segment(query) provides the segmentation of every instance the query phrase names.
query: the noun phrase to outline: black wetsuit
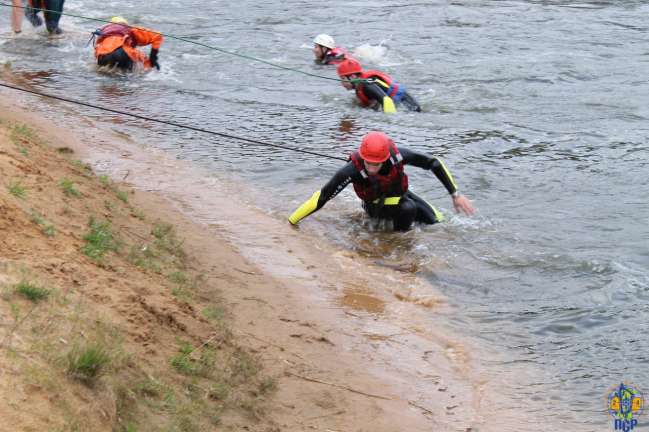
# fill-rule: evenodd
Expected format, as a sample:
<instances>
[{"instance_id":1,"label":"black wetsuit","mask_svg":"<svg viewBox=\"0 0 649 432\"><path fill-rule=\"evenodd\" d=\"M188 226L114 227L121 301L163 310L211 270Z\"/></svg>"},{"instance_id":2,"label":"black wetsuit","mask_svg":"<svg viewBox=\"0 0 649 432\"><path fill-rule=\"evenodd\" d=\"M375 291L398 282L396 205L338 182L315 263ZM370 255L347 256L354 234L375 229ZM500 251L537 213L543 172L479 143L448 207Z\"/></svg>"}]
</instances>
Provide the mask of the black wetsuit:
<instances>
[{"instance_id":1,"label":"black wetsuit","mask_svg":"<svg viewBox=\"0 0 649 432\"><path fill-rule=\"evenodd\" d=\"M115 50L107 54L98 56L97 60L97 64L100 66L118 67L124 71L130 71L134 68L134 63L133 61L124 50L121 46Z\"/></svg>"},{"instance_id":2,"label":"black wetsuit","mask_svg":"<svg viewBox=\"0 0 649 432\"><path fill-rule=\"evenodd\" d=\"M355 86L361 86L367 98L378 103L375 107L382 106L383 104L383 98L388 95L385 90L377 83L373 83L368 81L355 84ZM421 112L421 108L419 104L413 96L412 96L406 91L396 103L404 105L409 111Z\"/></svg>"},{"instance_id":3,"label":"black wetsuit","mask_svg":"<svg viewBox=\"0 0 649 432\"><path fill-rule=\"evenodd\" d=\"M414 221L429 224L433 224L439 221L440 216L434 208L424 200L408 190L401 198L398 205L384 205L371 202L363 202L363 207L369 216L384 219L392 219L395 231L405 231L409 229ZM432 170L435 175L445 187L450 194L454 193L457 189L452 177L441 161L436 158L412 151L406 148L399 148L404 165L411 165L428 170ZM345 166L338 170L325 186L321 190L314 212L321 208L351 183L362 182L366 181L350 160ZM382 167L378 175L387 173L391 167L388 160Z\"/></svg>"}]
</instances>

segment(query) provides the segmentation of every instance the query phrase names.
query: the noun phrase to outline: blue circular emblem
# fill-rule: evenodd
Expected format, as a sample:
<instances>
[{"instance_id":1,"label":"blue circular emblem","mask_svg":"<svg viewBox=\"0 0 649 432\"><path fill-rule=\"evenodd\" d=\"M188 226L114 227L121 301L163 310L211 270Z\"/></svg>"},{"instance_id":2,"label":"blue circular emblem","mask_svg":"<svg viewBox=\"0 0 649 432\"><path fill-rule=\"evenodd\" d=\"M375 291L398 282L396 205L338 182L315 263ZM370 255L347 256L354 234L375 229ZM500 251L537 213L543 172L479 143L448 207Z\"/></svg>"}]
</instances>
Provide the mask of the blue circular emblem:
<instances>
[{"instance_id":1,"label":"blue circular emblem","mask_svg":"<svg viewBox=\"0 0 649 432\"><path fill-rule=\"evenodd\" d=\"M644 407L644 399L641 391L635 385L622 383L618 386L611 390L608 396L608 413L615 419L630 421L642 414Z\"/></svg>"}]
</instances>

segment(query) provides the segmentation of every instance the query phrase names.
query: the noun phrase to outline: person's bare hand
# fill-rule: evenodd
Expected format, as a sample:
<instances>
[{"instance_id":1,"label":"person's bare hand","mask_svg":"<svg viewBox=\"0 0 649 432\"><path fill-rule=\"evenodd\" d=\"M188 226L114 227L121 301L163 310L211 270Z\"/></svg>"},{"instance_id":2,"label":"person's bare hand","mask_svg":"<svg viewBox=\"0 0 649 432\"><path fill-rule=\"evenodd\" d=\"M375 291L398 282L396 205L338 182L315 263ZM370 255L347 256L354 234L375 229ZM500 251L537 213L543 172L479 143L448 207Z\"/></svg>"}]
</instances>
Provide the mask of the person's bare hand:
<instances>
[{"instance_id":1,"label":"person's bare hand","mask_svg":"<svg viewBox=\"0 0 649 432\"><path fill-rule=\"evenodd\" d=\"M474 207L469 199L462 195L458 195L453 198L453 204L456 214L462 212L469 216L475 213Z\"/></svg>"}]
</instances>

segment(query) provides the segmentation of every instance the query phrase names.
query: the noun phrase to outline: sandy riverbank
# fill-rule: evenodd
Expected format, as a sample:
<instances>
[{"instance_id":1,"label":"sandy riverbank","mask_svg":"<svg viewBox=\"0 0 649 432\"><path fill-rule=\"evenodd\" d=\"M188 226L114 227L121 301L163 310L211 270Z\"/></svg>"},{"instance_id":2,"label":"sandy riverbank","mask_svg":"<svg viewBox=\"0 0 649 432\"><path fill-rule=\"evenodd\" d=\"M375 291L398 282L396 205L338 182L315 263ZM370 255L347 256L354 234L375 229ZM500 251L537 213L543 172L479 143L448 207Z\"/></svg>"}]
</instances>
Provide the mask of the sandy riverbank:
<instances>
[{"instance_id":1,"label":"sandy riverbank","mask_svg":"<svg viewBox=\"0 0 649 432\"><path fill-rule=\"evenodd\" d=\"M443 299L418 294L418 281L413 276L366 264L361 257L312 245L305 235L245 204L222 206L220 198L237 186L196 173L196 168L116 137L113 146L95 146L36 116L3 106L0 169L2 179L0 225L3 343L0 355L2 415L9 430L298 430L363 431L501 430L500 421L490 423L492 385L475 368L471 351L458 339L432 329L419 329L401 318L444 311ZM95 378L82 380L73 367L76 354L88 346L103 347L108 359ZM104 226L115 240L100 258L88 252L89 234ZM50 295L35 304L15 290L23 281L50 291ZM506 406L499 419L510 418Z\"/></svg>"}]
</instances>

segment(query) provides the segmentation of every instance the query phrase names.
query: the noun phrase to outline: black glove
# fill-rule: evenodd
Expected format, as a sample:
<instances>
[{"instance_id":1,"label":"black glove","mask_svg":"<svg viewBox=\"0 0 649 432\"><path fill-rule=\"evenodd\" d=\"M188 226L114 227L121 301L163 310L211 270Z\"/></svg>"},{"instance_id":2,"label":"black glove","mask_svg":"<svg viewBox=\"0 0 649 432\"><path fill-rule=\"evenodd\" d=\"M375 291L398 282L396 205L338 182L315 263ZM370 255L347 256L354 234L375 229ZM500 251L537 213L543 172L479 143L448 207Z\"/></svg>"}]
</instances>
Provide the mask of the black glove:
<instances>
[{"instance_id":1,"label":"black glove","mask_svg":"<svg viewBox=\"0 0 649 432\"><path fill-rule=\"evenodd\" d=\"M158 50L152 48L150 52L149 59L152 67L154 67L158 70L160 70L160 66L158 62Z\"/></svg>"}]
</instances>

